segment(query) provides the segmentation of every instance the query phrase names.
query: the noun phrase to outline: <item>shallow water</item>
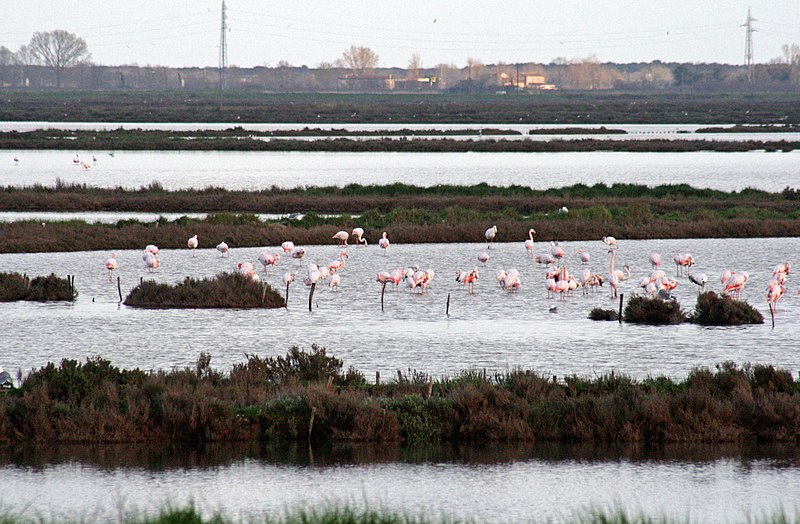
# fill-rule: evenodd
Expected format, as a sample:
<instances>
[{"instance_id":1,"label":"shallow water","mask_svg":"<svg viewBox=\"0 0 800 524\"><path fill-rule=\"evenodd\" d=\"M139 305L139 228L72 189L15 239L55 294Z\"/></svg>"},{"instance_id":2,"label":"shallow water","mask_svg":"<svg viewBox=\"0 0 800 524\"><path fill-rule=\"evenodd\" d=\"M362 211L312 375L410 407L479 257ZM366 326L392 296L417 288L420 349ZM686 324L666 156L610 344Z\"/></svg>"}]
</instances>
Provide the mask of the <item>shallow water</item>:
<instances>
[{"instance_id":1,"label":"shallow water","mask_svg":"<svg viewBox=\"0 0 800 524\"><path fill-rule=\"evenodd\" d=\"M73 163L73 151L20 151L0 150L0 185L19 186L38 184L53 186L57 181L103 187L139 188L155 181L167 189L218 187L241 190L258 190L272 187L291 188L302 186L343 186L349 184L388 184L397 182L427 187L439 184L471 185L485 183L500 186L521 185L539 189L568 186L579 183L590 185L598 183L630 183L650 186L683 183L698 187L729 191L739 190L749 187L775 192L798 185L797 169L800 164L800 151L785 153L750 152L742 153L703 152L689 153L566 152L562 153L340 153L296 152L174 152L157 151L116 152L112 158L107 151L94 152L98 160L86 171ZM88 161L92 152L81 152L80 156ZM17 165L12 161L16 155L20 160Z\"/></svg>"},{"instance_id":2,"label":"shallow water","mask_svg":"<svg viewBox=\"0 0 800 524\"><path fill-rule=\"evenodd\" d=\"M598 450L587 446L534 445L444 449L355 446L321 448L290 444L279 451L245 444L198 450L128 446L35 450L30 453L3 454L0 449L0 474L3 478L0 508L46 519L59 516L87 522L117 520L121 514L153 513L168 505L173 507L193 504L206 515L218 511L239 521L300 509L313 510L344 504L357 508L379 509L428 518L471 519L481 522L567 521L600 509L610 514L622 509L630 516L644 515L690 522L739 522L778 514L797 516L796 486L800 480L800 459L795 448L744 449L718 446L670 447L652 450L634 448Z\"/></svg>"},{"instance_id":3,"label":"shallow water","mask_svg":"<svg viewBox=\"0 0 800 524\"><path fill-rule=\"evenodd\" d=\"M76 303L0 303L0 366L26 371L63 358L83 359L97 354L122 367L148 369L193 366L201 351L212 354L212 366L224 370L245 360L244 354L280 355L294 344L306 348L316 342L372 379L377 370L385 377L410 368L440 376L471 368L504 371L517 367L536 370L545 375L592 375L615 370L638 378L663 374L681 379L696 366L712 366L727 360L773 364L796 373L800 366L796 343L800 338L800 307L791 273L787 294L780 304L773 330L763 292L776 264L784 260L797 261L800 250L798 238L769 239L728 239L621 241L616 265L631 264L633 277L621 284L620 291L629 297L636 290L639 279L650 272L649 253L655 250L663 254L665 272L674 274L673 254L690 251L698 261L692 272L707 272L710 290L721 290L720 275L725 268L751 274L743 296L767 316L767 324L746 327L706 328L693 325L654 327L587 320L591 308L617 309L618 301L610 297L609 290L559 300L546 298L543 268L527 257L522 242L498 243L489 251L484 244L392 244L386 253L376 246L350 248L339 292L320 284L308 311L308 288L302 284L308 262L326 265L339 257L337 246L309 246L302 262L284 256L265 278L283 294L282 276L285 271L298 271L299 277L290 289L288 310L141 310L120 305L115 281L110 283L104 263L110 252L0 254L0 270L39 274L73 275L80 295ZM221 257L214 249L198 249L194 258L188 250L165 250L159 255L163 267L150 274L143 268L140 251L117 251L123 296L144 277L175 284L187 276L206 277L232 270L239 261L255 262L261 249L233 247L228 257ZM381 313L380 286L374 279L377 272L415 265L437 272L430 289L423 295L389 285L385 295L385 310ZM606 244L595 242L563 242L571 272L578 273L577 248L583 248L592 255L591 271L606 275L609 262ZM515 267L521 271L522 288L513 295L495 284L495 271ZM477 264L481 275L472 296L454 278L455 268L470 269ZM673 293L686 310L692 309L698 289L685 278L679 278L680 285ZM485 267L475 259L484 250L492 256ZM549 245L538 245L536 253L548 250ZM450 316L445 314L449 294ZM201 247L214 242L201 239Z\"/></svg>"}]
</instances>

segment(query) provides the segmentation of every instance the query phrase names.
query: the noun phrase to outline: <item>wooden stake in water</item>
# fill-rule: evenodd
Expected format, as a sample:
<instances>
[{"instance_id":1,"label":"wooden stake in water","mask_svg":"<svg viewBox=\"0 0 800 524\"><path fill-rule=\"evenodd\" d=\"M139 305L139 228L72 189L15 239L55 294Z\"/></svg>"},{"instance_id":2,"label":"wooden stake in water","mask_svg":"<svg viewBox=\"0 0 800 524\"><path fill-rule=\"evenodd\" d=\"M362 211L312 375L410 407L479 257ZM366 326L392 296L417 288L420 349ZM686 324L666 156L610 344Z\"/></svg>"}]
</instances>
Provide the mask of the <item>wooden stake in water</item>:
<instances>
[{"instance_id":1,"label":"wooden stake in water","mask_svg":"<svg viewBox=\"0 0 800 524\"><path fill-rule=\"evenodd\" d=\"M386 282L383 282L382 286L381 299L381 310L383 313L384 309L384 297L386 285Z\"/></svg>"},{"instance_id":2,"label":"wooden stake in water","mask_svg":"<svg viewBox=\"0 0 800 524\"><path fill-rule=\"evenodd\" d=\"M376 371L376 373L375 384L378 385L380 384L380 371Z\"/></svg>"},{"instance_id":3,"label":"wooden stake in water","mask_svg":"<svg viewBox=\"0 0 800 524\"><path fill-rule=\"evenodd\" d=\"M775 326L775 322L773 304L771 303L770 302L769 306L771 317L772 325L773 330Z\"/></svg>"},{"instance_id":4,"label":"wooden stake in water","mask_svg":"<svg viewBox=\"0 0 800 524\"><path fill-rule=\"evenodd\" d=\"M449 316L450 301L450 297L451 297L450 293L448 292L446 308L446 316Z\"/></svg>"},{"instance_id":5,"label":"wooden stake in water","mask_svg":"<svg viewBox=\"0 0 800 524\"><path fill-rule=\"evenodd\" d=\"M619 323L622 323L623 304L623 300L624 294L620 294L619 297L619 304L618 319Z\"/></svg>"},{"instance_id":6,"label":"wooden stake in water","mask_svg":"<svg viewBox=\"0 0 800 524\"><path fill-rule=\"evenodd\" d=\"M121 303L123 300L121 290L121 283L119 275L117 278L117 286L118 290L119 300Z\"/></svg>"},{"instance_id":7,"label":"wooden stake in water","mask_svg":"<svg viewBox=\"0 0 800 524\"><path fill-rule=\"evenodd\" d=\"M308 308L311 313L312 310L312 302L314 291L315 291L316 283L312 283L310 288L309 297Z\"/></svg>"},{"instance_id":8,"label":"wooden stake in water","mask_svg":"<svg viewBox=\"0 0 800 524\"><path fill-rule=\"evenodd\" d=\"M285 302L285 308L289 309L288 308L288 298L290 282L288 282L286 283Z\"/></svg>"}]
</instances>

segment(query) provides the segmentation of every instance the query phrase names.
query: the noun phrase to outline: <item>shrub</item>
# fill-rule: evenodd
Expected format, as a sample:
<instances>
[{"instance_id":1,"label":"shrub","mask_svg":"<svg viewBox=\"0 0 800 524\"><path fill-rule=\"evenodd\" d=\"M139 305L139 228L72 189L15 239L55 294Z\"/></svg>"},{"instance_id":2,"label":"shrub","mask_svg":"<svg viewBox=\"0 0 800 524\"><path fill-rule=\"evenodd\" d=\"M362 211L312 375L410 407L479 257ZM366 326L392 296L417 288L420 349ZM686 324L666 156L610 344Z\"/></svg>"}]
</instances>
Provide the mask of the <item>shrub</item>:
<instances>
[{"instance_id":1,"label":"shrub","mask_svg":"<svg viewBox=\"0 0 800 524\"><path fill-rule=\"evenodd\" d=\"M292 347L285 356L262 358L255 355L248 355L248 362L246 368L252 373L263 376L267 380L276 384L286 384L294 382L306 383L313 382L324 382L332 378L334 383L338 385L363 385L365 380L362 374L351 367L346 373L342 375L343 362L335 357L326 355L326 349L312 343L311 352L306 352L296 346ZM233 371L242 371L237 369Z\"/></svg>"},{"instance_id":2,"label":"shrub","mask_svg":"<svg viewBox=\"0 0 800 524\"><path fill-rule=\"evenodd\" d=\"M701 325L712 326L724 326L750 324L762 324L764 320L760 312L751 306L745 301L737 301L727 296L719 296L714 291L710 291L699 294L694 312L691 318L692 321Z\"/></svg>"},{"instance_id":3,"label":"shrub","mask_svg":"<svg viewBox=\"0 0 800 524\"><path fill-rule=\"evenodd\" d=\"M182 283L175 285L159 284L154 281L145 281L131 291L124 301L125 305L136 307L155 308L269 308L285 307L284 298L267 284L258 282L238 273L223 273L211 279L196 280L187 277Z\"/></svg>"},{"instance_id":4,"label":"shrub","mask_svg":"<svg viewBox=\"0 0 800 524\"><path fill-rule=\"evenodd\" d=\"M608 310L596 307L591 310L588 318L592 320L599 321L618 321L619 317L618 312L614 310Z\"/></svg>"},{"instance_id":5,"label":"shrub","mask_svg":"<svg viewBox=\"0 0 800 524\"><path fill-rule=\"evenodd\" d=\"M623 318L626 322L635 323L660 325L665 324L681 324L687 317L677 301L671 300L663 300L659 298L633 297L628 302L625 308Z\"/></svg>"},{"instance_id":6,"label":"shrub","mask_svg":"<svg viewBox=\"0 0 800 524\"><path fill-rule=\"evenodd\" d=\"M42 302L49 301L75 301L77 294L66 278L61 278L54 275L35 277L32 281L26 276L17 273L0 273L0 302L17 301L21 300Z\"/></svg>"}]
</instances>

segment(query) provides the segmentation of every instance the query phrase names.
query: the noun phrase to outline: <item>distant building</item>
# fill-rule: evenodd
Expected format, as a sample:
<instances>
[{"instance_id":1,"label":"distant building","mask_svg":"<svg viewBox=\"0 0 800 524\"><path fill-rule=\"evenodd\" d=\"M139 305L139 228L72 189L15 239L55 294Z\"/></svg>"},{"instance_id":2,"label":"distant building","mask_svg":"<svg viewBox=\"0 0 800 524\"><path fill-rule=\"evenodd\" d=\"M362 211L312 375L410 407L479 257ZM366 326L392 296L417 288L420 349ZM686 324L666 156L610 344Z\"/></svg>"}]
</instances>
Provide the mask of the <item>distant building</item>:
<instances>
[{"instance_id":1,"label":"distant building","mask_svg":"<svg viewBox=\"0 0 800 524\"><path fill-rule=\"evenodd\" d=\"M525 90L529 91L540 90L555 90L558 88L553 84L546 83L545 76L537 73L522 73L510 75L504 72L499 75L498 83L504 87L508 87L515 88L520 91Z\"/></svg>"}]
</instances>

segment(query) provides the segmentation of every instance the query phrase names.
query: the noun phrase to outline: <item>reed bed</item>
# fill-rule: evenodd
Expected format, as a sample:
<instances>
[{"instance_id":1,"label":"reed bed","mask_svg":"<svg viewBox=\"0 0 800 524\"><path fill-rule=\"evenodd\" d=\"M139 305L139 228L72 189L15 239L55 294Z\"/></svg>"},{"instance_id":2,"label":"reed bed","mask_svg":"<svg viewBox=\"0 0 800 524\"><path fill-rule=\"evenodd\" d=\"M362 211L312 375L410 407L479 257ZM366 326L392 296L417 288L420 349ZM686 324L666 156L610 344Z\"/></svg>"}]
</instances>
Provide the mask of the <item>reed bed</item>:
<instances>
[{"instance_id":1,"label":"reed bed","mask_svg":"<svg viewBox=\"0 0 800 524\"><path fill-rule=\"evenodd\" d=\"M353 369L344 371L342 362L315 345L307 352L294 348L283 358L262 358L252 354L226 374L211 368L209 354L201 355L195 368L169 371L121 370L99 356L82 363L69 359L29 372L18 388L0 395L0 444L37 443L147 442L320 441L467 443L540 441L612 443L625 442L800 442L800 388L789 372L766 365L719 364L715 370L695 369L682 381L657 376L639 381L613 373L595 377L567 376L557 380L523 369L494 374L471 370L438 380L419 372L398 373L398 378L378 384L368 384L361 373Z\"/></svg>"},{"instance_id":2,"label":"reed bed","mask_svg":"<svg viewBox=\"0 0 800 524\"><path fill-rule=\"evenodd\" d=\"M231 308L240 309L263 308L276 308L285 306L284 298L269 285L237 273L223 273L212 278L202 279L195 279L188 277L183 281L174 285L159 283L151 280L143 281L131 291L124 301L126 306L158 309L181 308Z\"/></svg>"}]
</instances>

